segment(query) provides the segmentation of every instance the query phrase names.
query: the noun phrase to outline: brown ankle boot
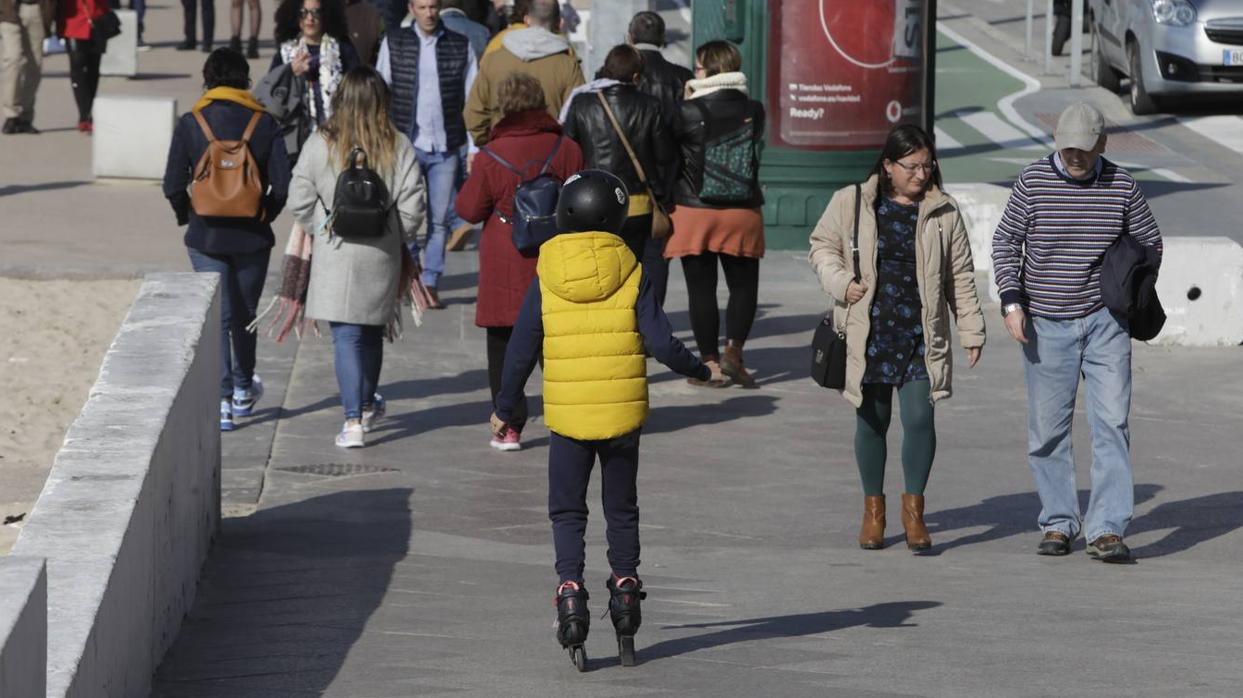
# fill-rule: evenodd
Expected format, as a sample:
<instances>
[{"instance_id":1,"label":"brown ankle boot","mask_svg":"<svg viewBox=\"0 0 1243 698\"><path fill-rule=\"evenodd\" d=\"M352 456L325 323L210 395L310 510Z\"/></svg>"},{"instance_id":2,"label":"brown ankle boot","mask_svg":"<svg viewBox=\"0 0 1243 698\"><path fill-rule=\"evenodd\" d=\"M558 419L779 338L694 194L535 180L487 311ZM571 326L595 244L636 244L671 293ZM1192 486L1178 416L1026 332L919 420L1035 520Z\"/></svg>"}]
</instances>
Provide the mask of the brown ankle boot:
<instances>
[{"instance_id":1,"label":"brown ankle boot","mask_svg":"<svg viewBox=\"0 0 1243 698\"><path fill-rule=\"evenodd\" d=\"M865 508L862 525L860 531L858 541L861 548L869 550L881 549L884 544L884 533L886 512L884 494L875 496L865 496Z\"/></svg>"},{"instance_id":2,"label":"brown ankle boot","mask_svg":"<svg viewBox=\"0 0 1243 698\"><path fill-rule=\"evenodd\" d=\"M927 550L932 546L929 534L923 519L924 505L924 496L904 493L902 499L901 520L905 531L907 546L910 550L917 551Z\"/></svg>"},{"instance_id":3,"label":"brown ankle boot","mask_svg":"<svg viewBox=\"0 0 1243 698\"><path fill-rule=\"evenodd\" d=\"M757 383L745 368L742 357L742 342L737 340L727 340L727 344L721 359L721 370L743 388L757 388Z\"/></svg>"}]
</instances>

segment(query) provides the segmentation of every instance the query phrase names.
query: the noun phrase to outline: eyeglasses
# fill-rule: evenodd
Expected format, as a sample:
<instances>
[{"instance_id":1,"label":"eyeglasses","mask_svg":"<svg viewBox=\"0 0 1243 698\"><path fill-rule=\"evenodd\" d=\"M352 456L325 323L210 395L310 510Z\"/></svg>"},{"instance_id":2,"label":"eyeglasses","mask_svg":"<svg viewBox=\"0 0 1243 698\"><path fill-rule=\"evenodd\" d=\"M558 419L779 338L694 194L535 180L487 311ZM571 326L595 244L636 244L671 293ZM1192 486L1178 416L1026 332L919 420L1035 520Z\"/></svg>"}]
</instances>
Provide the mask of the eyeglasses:
<instances>
[{"instance_id":1,"label":"eyeglasses","mask_svg":"<svg viewBox=\"0 0 1243 698\"><path fill-rule=\"evenodd\" d=\"M300 10L300 15L303 19L312 18L316 19L320 19L322 15L321 9L312 9L304 8Z\"/></svg>"},{"instance_id":2,"label":"eyeglasses","mask_svg":"<svg viewBox=\"0 0 1243 698\"><path fill-rule=\"evenodd\" d=\"M695 71L702 71L707 70L701 65L696 65L694 68Z\"/></svg>"},{"instance_id":3,"label":"eyeglasses","mask_svg":"<svg viewBox=\"0 0 1243 698\"><path fill-rule=\"evenodd\" d=\"M897 165L901 167L906 173L911 174L920 171L926 174L930 174L936 170L937 166L936 162L909 164L898 161L892 161Z\"/></svg>"}]
</instances>

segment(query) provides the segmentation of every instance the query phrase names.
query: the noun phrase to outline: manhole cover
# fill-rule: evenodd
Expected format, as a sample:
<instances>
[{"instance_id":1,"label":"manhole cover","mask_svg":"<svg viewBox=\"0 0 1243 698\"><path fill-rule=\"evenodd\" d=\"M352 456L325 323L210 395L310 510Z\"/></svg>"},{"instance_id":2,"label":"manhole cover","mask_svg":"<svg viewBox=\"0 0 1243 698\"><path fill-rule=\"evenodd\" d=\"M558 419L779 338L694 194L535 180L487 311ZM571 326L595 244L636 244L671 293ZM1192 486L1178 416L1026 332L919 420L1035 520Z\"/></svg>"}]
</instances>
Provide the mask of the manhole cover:
<instances>
[{"instance_id":1,"label":"manhole cover","mask_svg":"<svg viewBox=\"0 0 1243 698\"><path fill-rule=\"evenodd\" d=\"M394 472L400 471L394 468L358 464L338 463L326 463L275 468L276 470L293 473L331 477L339 477Z\"/></svg>"}]
</instances>

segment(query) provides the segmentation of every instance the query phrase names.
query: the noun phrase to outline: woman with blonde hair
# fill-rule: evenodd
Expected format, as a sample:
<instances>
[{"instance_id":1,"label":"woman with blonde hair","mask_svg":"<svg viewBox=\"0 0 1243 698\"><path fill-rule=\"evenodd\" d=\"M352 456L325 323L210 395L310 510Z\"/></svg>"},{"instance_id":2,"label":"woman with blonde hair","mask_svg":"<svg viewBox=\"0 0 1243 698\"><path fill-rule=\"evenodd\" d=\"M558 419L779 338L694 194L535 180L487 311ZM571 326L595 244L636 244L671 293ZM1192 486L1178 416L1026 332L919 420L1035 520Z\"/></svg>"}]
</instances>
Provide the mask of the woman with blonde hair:
<instances>
[{"instance_id":1,"label":"woman with blonde hair","mask_svg":"<svg viewBox=\"0 0 1243 698\"><path fill-rule=\"evenodd\" d=\"M384 400L376 393L382 362L382 343L388 328L397 317L406 241L413 240L423 226L426 192L414 150L407 137L397 132L390 119L390 91L381 76L370 67L359 67L347 72L332 100L332 115L308 142L294 170L288 206L303 229L312 232L311 267L305 312L306 317L329 322L333 337L335 365L345 416L344 426L335 444L346 449L365 446L364 435L385 412ZM336 184L341 171L362 161L384 181L389 207L383 230L367 236L345 238L333 234L331 222Z\"/></svg>"}]
</instances>

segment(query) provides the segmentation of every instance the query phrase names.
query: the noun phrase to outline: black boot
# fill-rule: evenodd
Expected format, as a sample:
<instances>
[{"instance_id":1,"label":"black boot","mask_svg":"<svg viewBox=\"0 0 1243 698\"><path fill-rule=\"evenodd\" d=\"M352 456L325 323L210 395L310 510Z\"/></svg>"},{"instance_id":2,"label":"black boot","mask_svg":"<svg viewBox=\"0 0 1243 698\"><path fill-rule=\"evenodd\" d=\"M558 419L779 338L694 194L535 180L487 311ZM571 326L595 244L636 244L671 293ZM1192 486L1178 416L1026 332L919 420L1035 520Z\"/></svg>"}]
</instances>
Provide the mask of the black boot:
<instances>
[{"instance_id":1,"label":"black boot","mask_svg":"<svg viewBox=\"0 0 1243 698\"><path fill-rule=\"evenodd\" d=\"M257 36L251 36L248 42L246 54L247 58L254 59L259 58L259 40Z\"/></svg>"},{"instance_id":2,"label":"black boot","mask_svg":"<svg viewBox=\"0 0 1243 698\"><path fill-rule=\"evenodd\" d=\"M609 611L617 636L620 659L623 666L633 666L635 662L634 637L641 625L641 601L646 598L646 592L642 591L642 582L635 577L626 577L618 578L610 576L606 584L610 594Z\"/></svg>"},{"instance_id":3,"label":"black boot","mask_svg":"<svg viewBox=\"0 0 1243 698\"><path fill-rule=\"evenodd\" d=\"M562 647L566 649L579 671L585 671L587 658L583 645L587 639L590 622L590 615L587 607L588 593L578 582L566 581L558 587L554 601L557 609L557 638Z\"/></svg>"},{"instance_id":4,"label":"black boot","mask_svg":"<svg viewBox=\"0 0 1243 698\"><path fill-rule=\"evenodd\" d=\"M242 41L240 37L235 35L231 37L229 44L229 48L239 53L243 53L243 46Z\"/></svg>"}]
</instances>

